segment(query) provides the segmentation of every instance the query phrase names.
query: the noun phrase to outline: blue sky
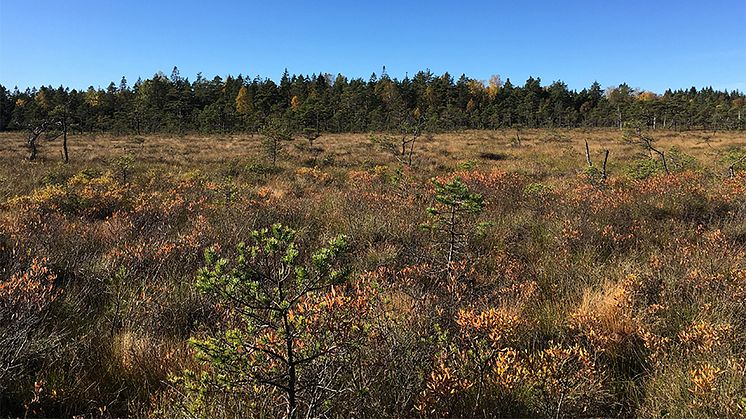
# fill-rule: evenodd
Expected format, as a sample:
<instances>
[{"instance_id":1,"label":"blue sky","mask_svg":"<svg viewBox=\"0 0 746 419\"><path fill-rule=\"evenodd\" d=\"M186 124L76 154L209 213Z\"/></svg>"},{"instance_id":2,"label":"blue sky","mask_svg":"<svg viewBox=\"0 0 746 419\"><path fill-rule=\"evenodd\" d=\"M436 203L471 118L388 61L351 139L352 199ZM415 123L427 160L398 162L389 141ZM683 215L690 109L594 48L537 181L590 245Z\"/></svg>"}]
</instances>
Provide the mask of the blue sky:
<instances>
[{"instance_id":1,"label":"blue sky","mask_svg":"<svg viewBox=\"0 0 746 419\"><path fill-rule=\"evenodd\" d=\"M206 77L231 74L259 75L277 80L286 67L292 73L342 73L349 77L368 77L385 65L390 76L399 78L422 69L486 79L493 73L520 85L530 76L541 77L543 85L560 79L573 89L582 89L596 80L605 87L625 82L635 87L661 92L667 88L687 88L691 86L746 90L746 0L671 1L601 1L403 1L381 0L373 2L334 1L182 1L178 2L91 0L0 0L0 84L7 86L67 85L74 88L103 87L125 75L131 83L161 70L168 74L175 65L192 81L200 70Z\"/></svg>"}]
</instances>

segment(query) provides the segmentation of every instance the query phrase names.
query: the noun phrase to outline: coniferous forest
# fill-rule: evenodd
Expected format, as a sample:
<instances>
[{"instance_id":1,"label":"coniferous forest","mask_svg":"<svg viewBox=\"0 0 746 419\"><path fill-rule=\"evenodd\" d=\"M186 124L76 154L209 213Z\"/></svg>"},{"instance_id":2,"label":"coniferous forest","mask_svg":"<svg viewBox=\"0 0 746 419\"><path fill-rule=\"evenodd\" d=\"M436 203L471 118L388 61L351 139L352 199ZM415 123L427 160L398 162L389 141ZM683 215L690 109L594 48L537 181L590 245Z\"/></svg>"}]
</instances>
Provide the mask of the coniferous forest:
<instances>
[{"instance_id":1,"label":"coniferous forest","mask_svg":"<svg viewBox=\"0 0 746 419\"><path fill-rule=\"evenodd\" d=\"M698 129L725 130L746 128L746 97L739 91L718 91L711 88L676 90L667 90L661 94L630 87L626 84L604 88L597 82L579 91L570 89L560 80L544 86L540 79L531 77L520 85L493 75L489 81L476 80L463 75L456 79L448 73L440 75L425 70L399 80L389 77L384 67L380 74L373 73L367 81L361 78L350 79L340 74L289 75L287 69L278 83L268 78L236 76L206 78L199 74L193 82L181 75L175 66L169 76L159 71L151 79L139 79L132 85L123 77L119 84L112 82L106 89L90 87L86 90L47 86L22 91L0 86L0 130L32 129L55 115L65 115L80 132L109 132L117 134L182 133L229 133L258 131L270 118L278 119L295 131L341 132L396 131L416 125L433 132L467 129L527 128L616 127L630 126L677 130Z\"/></svg>"}]
</instances>

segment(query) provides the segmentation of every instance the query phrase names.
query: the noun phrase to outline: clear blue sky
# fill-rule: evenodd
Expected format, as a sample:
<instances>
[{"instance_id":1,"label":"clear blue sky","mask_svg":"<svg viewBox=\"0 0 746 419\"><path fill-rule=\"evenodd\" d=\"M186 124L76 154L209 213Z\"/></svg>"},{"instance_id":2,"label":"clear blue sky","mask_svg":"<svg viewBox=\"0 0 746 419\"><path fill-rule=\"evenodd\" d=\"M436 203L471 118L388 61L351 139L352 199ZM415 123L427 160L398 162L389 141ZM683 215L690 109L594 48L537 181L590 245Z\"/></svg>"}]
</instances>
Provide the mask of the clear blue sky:
<instances>
[{"instance_id":1,"label":"clear blue sky","mask_svg":"<svg viewBox=\"0 0 746 419\"><path fill-rule=\"evenodd\" d=\"M660 92L668 88L704 87L746 90L746 0L546 1L405 1L379 0L371 2L339 1L182 1L178 2L93 0L0 0L0 84L7 86L63 85L75 88L103 87L125 75L131 84L140 76L147 79L160 69L168 75L175 64L191 81L200 70L207 77L243 74L278 79L286 67L292 73L342 73L349 77L368 77L385 65L390 75L399 78L422 69L486 79L493 73L521 85L529 75L541 77L543 85L559 79L573 89L582 89L597 80L605 87L625 82L632 86Z\"/></svg>"}]
</instances>

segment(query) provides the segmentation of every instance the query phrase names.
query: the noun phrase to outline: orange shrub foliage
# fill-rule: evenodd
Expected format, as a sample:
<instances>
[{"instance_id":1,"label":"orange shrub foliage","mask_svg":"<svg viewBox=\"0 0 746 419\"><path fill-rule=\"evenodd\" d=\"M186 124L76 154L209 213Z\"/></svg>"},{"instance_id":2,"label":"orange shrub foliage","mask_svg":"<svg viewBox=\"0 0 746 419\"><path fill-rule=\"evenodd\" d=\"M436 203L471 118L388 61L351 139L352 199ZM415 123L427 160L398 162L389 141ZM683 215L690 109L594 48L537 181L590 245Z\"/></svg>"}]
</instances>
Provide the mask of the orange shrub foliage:
<instances>
[{"instance_id":1,"label":"orange shrub foliage","mask_svg":"<svg viewBox=\"0 0 746 419\"><path fill-rule=\"evenodd\" d=\"M0 314L2 314L2 322L8 322L34 314L38 313L46 308L57 299L61 292L55 285L56 276L48 270L45 259L40 260L34 259L29 269L21 274L12 275L9 280L0 282Z\"/></svg>"},{"instance_id":2,"label":"orange shrub foliage","mask_svg":"<svg viewBox=\"0 0 746 419\"><path fill-rule=\"evenodd\" d=\"M694 351L704 353L710 353L719 347L732 331L732 326L728 324L713 324L703 321L697 321L680 331L677 336L685 351Z\"/></svg>"},{"instance_id":3,"label":"orange shrub foliage","mask_svg":"<svg viewBox=\"0 0 746 419\"><path fill-rule=\"evenodd\" d=\"M519 329L523 325L519 315L503 309L490 308L484 311L478 312L472 309L460 310L457 315L456 322L460 327L463 338L468 339L483 337L487 339L493 347L499 348L510 342Z\"/></svg>"}]
</instances>

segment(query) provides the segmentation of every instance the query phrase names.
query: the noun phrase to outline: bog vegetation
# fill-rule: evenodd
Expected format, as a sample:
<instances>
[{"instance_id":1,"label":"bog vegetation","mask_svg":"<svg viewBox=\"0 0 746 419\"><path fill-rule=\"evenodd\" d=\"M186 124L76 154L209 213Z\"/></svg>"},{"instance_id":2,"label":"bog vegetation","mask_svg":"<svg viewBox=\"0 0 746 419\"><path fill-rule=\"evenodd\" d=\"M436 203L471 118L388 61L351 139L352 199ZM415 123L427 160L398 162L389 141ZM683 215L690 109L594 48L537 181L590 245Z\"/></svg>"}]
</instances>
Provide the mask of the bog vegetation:
<instances>
[{"instance_id":1,"label":"bog vegetation","mask_svg":"<svg viewBox=\"0 0 746 419\"><path fill-rule=\"evenodd\" d=\"M650 126L584 130L514 128L443 133L408 128L404 134L341 134L301 131L279 116L257 134L243 133L201 136L73 134L66 164L54 142L39 141L34 161L29 161L25 132L0 134L0 415L36 417L83 415L179 417L394 417L597 416L746 417L746 141L741 132L651 130Z\"/></svg>"}]
</instances>

